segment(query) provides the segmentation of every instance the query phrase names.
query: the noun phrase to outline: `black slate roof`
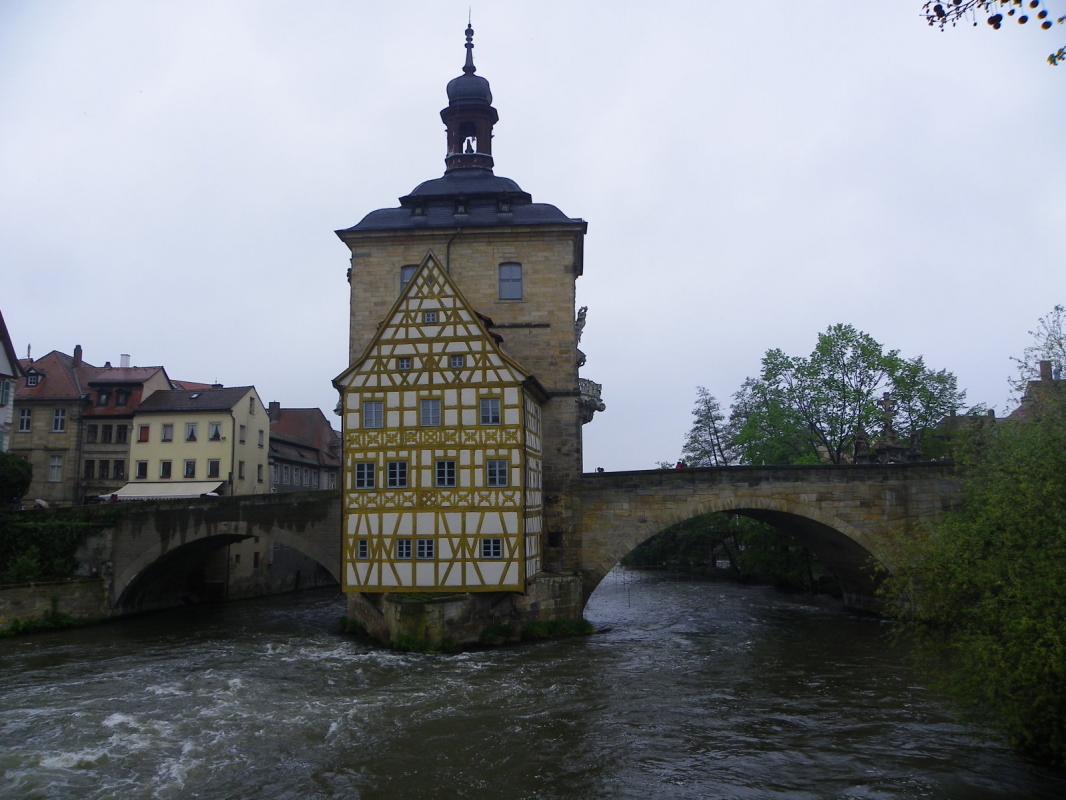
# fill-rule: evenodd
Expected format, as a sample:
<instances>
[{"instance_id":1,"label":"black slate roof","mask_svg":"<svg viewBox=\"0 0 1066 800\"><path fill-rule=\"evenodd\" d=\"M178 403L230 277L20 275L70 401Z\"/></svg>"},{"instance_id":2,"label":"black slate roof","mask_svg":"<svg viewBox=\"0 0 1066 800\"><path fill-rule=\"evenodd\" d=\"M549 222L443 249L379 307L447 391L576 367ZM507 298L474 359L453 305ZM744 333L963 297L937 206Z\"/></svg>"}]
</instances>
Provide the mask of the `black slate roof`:
<instances>
[{"instance_id":1,"label":"black slate roof","mask_svg":"<svg viewBox=\"0 0 1066 800\"><path fill-rule=\"evenodd\" d=\"M533 202L530 195L511 179L494 175L490 169L465 168L451 170L442 177L421 183L409 194L400 198L401 207L376 210L366 215L357 225L335 232L343 239L346 234L374 231L407 230L467 227L499 227L553 225L579 226L584 230L588 224L579 218L570 218L554 205Z\"/></svg>"},{"instance_id":2,"label":"black slate roof","mask_svg":"<svg viewBox=\"0 0 1066 800\"><path fill-rule=\"evenodd\" d=\"M212 411L224 411L232 408L250 391L254 391L254 385L205 390L169 390L157 391L141 402L137 412Z\"/></svg>"}]
</instances>

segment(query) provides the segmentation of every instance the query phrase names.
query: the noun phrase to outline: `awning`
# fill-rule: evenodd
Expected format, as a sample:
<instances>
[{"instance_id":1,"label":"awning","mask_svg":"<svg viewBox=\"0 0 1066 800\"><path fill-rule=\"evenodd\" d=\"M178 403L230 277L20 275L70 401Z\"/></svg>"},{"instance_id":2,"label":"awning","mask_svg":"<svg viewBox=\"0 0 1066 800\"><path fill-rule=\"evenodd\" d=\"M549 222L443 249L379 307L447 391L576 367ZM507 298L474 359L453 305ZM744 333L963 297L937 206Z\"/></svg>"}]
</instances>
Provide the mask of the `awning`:
<instances>
[{"instance_id":1,"label":"awning","mask_svg":"<svg viewBox=\"0 0 1066 800\"><path fill-rule=\"evenodd\" d=\"M216 492L223 483L222 481L175 481L154 483L138 481L127 484L117 491L112 493L99 495L101 500L108 501L115 495L119 501L162 499L180 499L197 498L205 494Z\"/></svg>"}]
</instances>

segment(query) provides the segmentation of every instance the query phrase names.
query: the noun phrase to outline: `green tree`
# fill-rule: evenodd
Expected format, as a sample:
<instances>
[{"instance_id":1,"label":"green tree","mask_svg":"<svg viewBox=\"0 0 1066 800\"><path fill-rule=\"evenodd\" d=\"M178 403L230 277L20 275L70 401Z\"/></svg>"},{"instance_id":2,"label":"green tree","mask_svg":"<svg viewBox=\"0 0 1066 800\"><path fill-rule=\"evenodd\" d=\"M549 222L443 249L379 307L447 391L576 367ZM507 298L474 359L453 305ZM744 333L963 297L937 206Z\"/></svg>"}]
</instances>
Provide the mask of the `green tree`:
<instances>
[{"instance_id":1,"label":"green tree","mask_svg":"<svg viewBox=\"0 0 1066 800\"><path fill-rule=\"evenodd\" d=\"M726 419L718 401L704 386L698 386L697 391L697 398L692 412L693 424L685 440L682 454L688 466L699 467L711 467L728 466L733 461L727 439Z\"/></svg>"},{"instance_id":2,"label":"green tree","mask_svg":"<svg viewBox=\"0 0 1066 800\"><path fill-rule=\"evenodd\" d=\"M924 437L941 419L960 408L965 393L958 390L955 376L945 370L935 371L926 367L922 358L903 359L896 350L887 351L868 334L850 325L836 324L820 334L815 348L808 357L790 356L775 348L764 355L760 377L748 379L735 396L731 419L732 444L747 464L845 462L852 457L857 437L885 424L885 411L877 403L886 391L893 401L893 433L913 448L920 448Z\"/></svg>"},{"instance_id":3,"label":"green tree","mask_svg":"<svg viewBox=\"0 0 1066 800\"><path fill-rule=\"evenodd\" d=\"M886 594L909 629L929 635L921 637L935 653L951 655L945 684L971 712L1003 730L1013 746L1044 761L1066 766L1066 413L1061 403L1039 406L1026 422L999 424L978 430L956 456L966 476L963 507L925 533L901 546L893 574L885 581Z\"/></svg>"},{"instance_id":4,"label":"green tree","mask_svg":"<svg viewBox=\"0 0 1066 800\"><path fill-rule=\"evenodd\" d=\"M32 480L32 467L27 461L9 453L0 452L0 509L12 505L26 493Z\"/></svg>"},{"instance_id":5,"label":"green tree","mask_svg":"<svg viewBox=\"0 0 1066 800\"><path fill-rule=\"evenodd\" d=\"M1012 358L1017 368L1017 376L1009 381L1018 395L1025 391L1028 381L1039 378L1039 362L1043 360L1051 361L1054 372L1061 375L1066 375L1066 307L1057 303L1050 312L1039 318L1035 329L1028 331L1033 340L1024 350L1022 356Z\"/></svg>"},{"instance_id":6,"label":"green tree","mask_svg":"<svg viewBox=\"0 0 1066 800\"><path fill-rule=\"evenodd\" d=\"M949 27L954 27L962 22L977 26L977 15L983 15L987 24L996 31L1011 20L1022 25L1032 22L1034 27L1049 31L1056 24L1066 23L1066 16L1053 17L1046 7L1044 0L924 0L921 13L930 26L936 26L942 31ZM1047 57L1048 64L1055 66L1066 61L1066 47L1061 47Z\"/></svg>"}]
</instances>

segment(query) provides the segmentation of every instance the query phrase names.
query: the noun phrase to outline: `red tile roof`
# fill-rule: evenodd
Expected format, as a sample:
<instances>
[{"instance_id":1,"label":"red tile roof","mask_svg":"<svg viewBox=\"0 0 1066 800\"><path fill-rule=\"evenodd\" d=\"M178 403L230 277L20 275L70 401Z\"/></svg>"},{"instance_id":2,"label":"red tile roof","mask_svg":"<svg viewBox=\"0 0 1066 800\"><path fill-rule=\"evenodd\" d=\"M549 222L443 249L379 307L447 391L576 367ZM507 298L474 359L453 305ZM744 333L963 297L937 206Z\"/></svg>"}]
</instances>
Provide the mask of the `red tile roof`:
<instances>
[{"instance_id":1,"label":"red tile roof","mask_svg":"<svg viewBox=\"0 0 1066 800\"><path fill-rule=\"evenodd\" d=\"M270 435L272 443L276 440L294 446L316 451L320 464L334 466L340 465L338 440L326 417L319 408L277 408L272 413L270 427ZM284 457L283 451L288 448L278 448L278 455Z\"/></svg>"}]
</instances>

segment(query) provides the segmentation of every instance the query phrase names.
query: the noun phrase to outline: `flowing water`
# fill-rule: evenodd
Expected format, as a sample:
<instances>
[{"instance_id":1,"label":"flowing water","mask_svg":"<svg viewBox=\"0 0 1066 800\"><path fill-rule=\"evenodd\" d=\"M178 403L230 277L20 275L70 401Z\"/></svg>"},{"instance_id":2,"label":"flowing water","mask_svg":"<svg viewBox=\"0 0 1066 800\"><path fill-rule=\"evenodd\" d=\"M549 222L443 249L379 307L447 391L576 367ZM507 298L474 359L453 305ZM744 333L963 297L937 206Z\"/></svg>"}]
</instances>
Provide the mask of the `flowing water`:
<instances>
[{"instance_id":1,"label":"flowing water","mask_svg":"<svg viewBox=\"0 0 1066 800\"><path fill-rule=\"evenodd\" d=\"M883 623L765 589L689 580L658 573L615 570L593 596L586 616L607 631L585 638L445 656L392 653L336 633L344 602L334 593L309 593L156 614L97 627L0 641L0 798L306 798L310 797L399 798L1056 798L1066 797L1066 777L1028 764L982 733L958 722L910 666L905 648L889 643Z\"/></svg>"}]
</instances>

